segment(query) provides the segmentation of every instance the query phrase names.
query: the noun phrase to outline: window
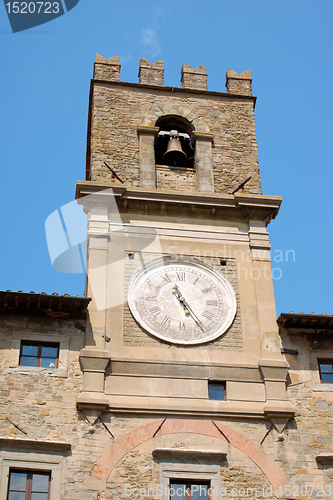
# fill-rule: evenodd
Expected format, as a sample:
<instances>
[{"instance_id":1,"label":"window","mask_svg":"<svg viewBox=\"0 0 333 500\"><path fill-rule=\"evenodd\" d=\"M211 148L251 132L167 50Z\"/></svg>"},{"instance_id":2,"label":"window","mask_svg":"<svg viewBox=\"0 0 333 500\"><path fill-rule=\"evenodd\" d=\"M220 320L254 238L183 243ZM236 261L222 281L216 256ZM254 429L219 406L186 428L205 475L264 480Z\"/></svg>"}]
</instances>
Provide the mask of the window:
<instances>
[{"instance_id":1,"label":"window","mask_svg":"<svg viewBox=\"0 0 333 500\"><path fill-rule=\"evenodd\" d=\"M22 366L28 366L46 368L58 368L59 356L59 343L46 343L26 341L22 341L21 344L20 358L19 365Z\"/></svg>"},{"instance_id":2,"label":"window","mask_svg":"<svg viewBox=\"0 0 333 500\"><path fill-rule=\"evenodd\" d=\"M205 450L200 450L196 447L195 449L178 449L174 448L170 449L162 448L153 451L153 457L159 461L159 469L160 485L163 489L159 500L221 500L221 471L222 461L225 467L227 454L219 451Z\"/></svg>"},{"instance_id":3,"label":"window","mask_svg":"<svg viewBox=\"0 0 333 500\"><path fill-rule=\"evenodd\" d=\"M210 382L209 380L208 385L208 391L209 399L214 400L225 400L226 392L226 386L225 382Z\"/></svg>"},{"instance_id":4,"label":"window","mask_svg":"<svg viewBox=\"0 0 333 500\"><path fill-rule=\"evenodd\" d=\"M40 471L28 471L11 469L9 474L8 493L7 500L48 500L50 491L50 472Z\"/></svg>"},{"instance_id":5,"label":"window","mask_svg":"<svg viewBox=\"0 0 333 500\"><path fill-rule=\"evenodd\" d=\"M333 383L333 361L332 359L330 360L318 360L318 362L320 377L321 383Z\"/></svg>"},{"instance_id":6,"label":"window","mask_svg":"<svg viewBox=\"0 0 333 500\"><path fill-rule=\"evenodd\" d=\"M170 492L170 500L210 500L210 495L209 497L210 489L210 482L195 481L185 480L170 480L169 490Z\"/></svg>"}]
</instances>

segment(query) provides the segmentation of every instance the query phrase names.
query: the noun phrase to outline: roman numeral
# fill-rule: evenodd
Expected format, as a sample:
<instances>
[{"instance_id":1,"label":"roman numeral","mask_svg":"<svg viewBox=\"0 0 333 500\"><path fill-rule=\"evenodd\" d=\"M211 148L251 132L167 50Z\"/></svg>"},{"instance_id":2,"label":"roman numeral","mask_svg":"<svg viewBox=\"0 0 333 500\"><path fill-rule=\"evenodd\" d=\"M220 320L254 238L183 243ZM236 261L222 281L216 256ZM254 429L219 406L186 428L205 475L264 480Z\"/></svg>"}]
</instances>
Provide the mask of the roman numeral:
<instances>
[{"instance_id":1,"label":"roman numeral","mask_svg":"<svg viewBox=\"0 0 333 500\"><path fill-rule=\"evenodd\" d=\"M205 310L202 315L204 317L208 319L208 320L212 320L214 318L214 314L213 314L210 312Z\"/></svg>"},{"instance_id":2,"label":"roman numeral","mask_svg":"<svg viewBox=\"0 0 333 500\"><path fill-rule=\"evenodd\" d=\"M145 299L147 301L155 301L156 299L156 295L151 295L153 296L146 296Z\"/></svg>"},{"instance_id":3,"label":"roman numeral","mask_svg":"<svg viewBox=\"0 0 333 500\"><path fill-rule=\"evenodd\" d=\"M157 306L154 307L149 309L150 314L154 317L157 317L161 312L160 308Z\"/></svg>"},{"instance_id":4,"label":"roman numeral","mask_svg":"<svg viewBox=\"0 0 333 500\"><path fill-rule=\"evenodd\" d=\"M206 302L207 306L217 306L218 304L219 303L215 300L207 300Z\"/></svg>"},{"instance_id":5,"label":"roman numeral","mask_svg":"<svg viewBox=\"0 0 333 500\"><path fill-rule=\"evenodd\" d=\"M183 322L179 322L179 331L186 331L186 328L184 323Z\"/></svg>"},{"instance_id":6,"label":"roman numeral","mask_svg":"<svg viewBox=\"0 0 333 500\"><path fill-rule=\"evenodd\" d=\"M198 276L193 283L193 285L195 285L199 278Z\"/></svg>"},{"instance_id":7,"label":"roman numeral","mask_svg":"<svg viewBox=\"0 0 333 500\"><path fill-rule=\"evenodd\" d=\"M176 276L177 276L176 280L179 281L185 281L185 272L176 272Z\"/></svg>"},{"instance_id":8,"label":"roman numeral","mask_svg":"<svg viewBox=\"0 0 333 500\"><path fill-rule=\"evenodd\" d=\"M170 282L171 280L167 274L166 274L163 276L163 280L166 282Z\"/></svg>"},{"instance_id":9,"label":"roman numeral","mask_svg":"<svg viewBox=\"0 0 333 500\"><path fill-rule=\"evenodd\" d=\"M207 293L213 290L212 289L210 286L209 288L207 288L201 291L204 293Z\"/></svg>"},{"instance_id":10,"label":"roman numeral","mask_svg":"<svg viewBox=\"0 0 333 500\"><path fill-rule=\"evenodd\" d=\"M164 325L168 327L169 327L171 322L171 318L170 318L166 316L165 316L163 320L162 321L162 325Z\"/></svg>"}]
</instances>

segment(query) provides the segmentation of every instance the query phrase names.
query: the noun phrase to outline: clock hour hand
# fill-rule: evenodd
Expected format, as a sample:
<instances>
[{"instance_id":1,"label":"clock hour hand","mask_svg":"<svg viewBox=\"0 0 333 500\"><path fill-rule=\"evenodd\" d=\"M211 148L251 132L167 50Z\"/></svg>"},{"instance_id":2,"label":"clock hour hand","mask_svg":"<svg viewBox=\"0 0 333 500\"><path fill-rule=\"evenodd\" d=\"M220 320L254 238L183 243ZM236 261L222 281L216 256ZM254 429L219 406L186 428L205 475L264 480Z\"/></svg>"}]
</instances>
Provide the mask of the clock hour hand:
<instances>
[{"instance_id":1,"label":"clock hour hand","mask_svg":"<svg viewBox=\"0 0 333 500\"><path fill-rule=\"evenodd\" d=\"M199 327L200 327L200 329L204 331L204 326L195 314L185 299L182 295L181 292L177 286L178 285L174 285L173 288L175 290L177 297L179 301L183 306L186 313L186 309L190 314L191 316Z\"/></svg>"}]
</instances>

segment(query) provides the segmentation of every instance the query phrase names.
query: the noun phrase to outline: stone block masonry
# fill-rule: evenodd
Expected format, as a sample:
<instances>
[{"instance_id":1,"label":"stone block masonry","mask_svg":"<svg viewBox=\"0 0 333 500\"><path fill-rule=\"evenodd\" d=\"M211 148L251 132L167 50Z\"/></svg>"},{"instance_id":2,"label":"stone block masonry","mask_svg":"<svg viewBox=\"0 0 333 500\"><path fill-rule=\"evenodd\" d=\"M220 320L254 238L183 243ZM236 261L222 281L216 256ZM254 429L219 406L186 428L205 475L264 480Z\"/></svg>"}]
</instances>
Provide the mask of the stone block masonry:
<instances>
[{"instance_id":1,"label":"stone block masonry","mask_svg":"<svg viewBox=\"0 0 333 500\"><path fill-rule=\"evenodd\" d=\"M198 67L195 71L187 65L182 66L183 89L163 87L163 62L159 61L151 65L149 61L141 59L139 74L140 84L119 83L118 79L119 59L113 57L107 62L100 62L101 55L97 58L92 88L88 137L87 180L111 184L118 183L104 164L105 160L118 174L127 186L140 187L140 154L149 154L140 150L140 142L139 131L140 127L156 127L157 119L167 116L176 116L189 123L197 134L205 134L210 136L212 144L213 193L231 194L245 179L252 178L245 184L243 192L253 194L261 194L254 116L254 99L251 94L251 80L249 72L227 76L227 93L208 92L204 83L195 83L206 77L205 67ZM153 189L195 192L199 188L195 169L181 172L158 166L156 166L156 178L151 181ZM155 137L152 137L150 154L154 155L153 146Z\"/></svg>"}]
</instances>

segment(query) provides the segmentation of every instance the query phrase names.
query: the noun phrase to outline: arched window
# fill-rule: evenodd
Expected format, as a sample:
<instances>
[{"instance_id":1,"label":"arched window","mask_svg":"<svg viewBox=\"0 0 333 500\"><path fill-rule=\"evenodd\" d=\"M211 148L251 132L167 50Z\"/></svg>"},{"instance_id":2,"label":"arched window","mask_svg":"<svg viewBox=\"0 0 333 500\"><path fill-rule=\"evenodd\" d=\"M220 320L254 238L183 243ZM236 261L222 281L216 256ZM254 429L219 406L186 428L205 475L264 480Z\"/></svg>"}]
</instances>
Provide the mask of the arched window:
<instances>
[{"instance_id":1,"label":"arched window","mask_svg":"<svg viewBox=\"0 0 333 500\"><path fill-rule=\"evenodd\" d=\"M155 126L159 128L159 131L155 139L155 161L156 165L166 165L173 167L194 168L195 146L193 133L195 128L185 119L176 115L168 115L162 117L157 120Z\"/></svg>"}]
</instances>

